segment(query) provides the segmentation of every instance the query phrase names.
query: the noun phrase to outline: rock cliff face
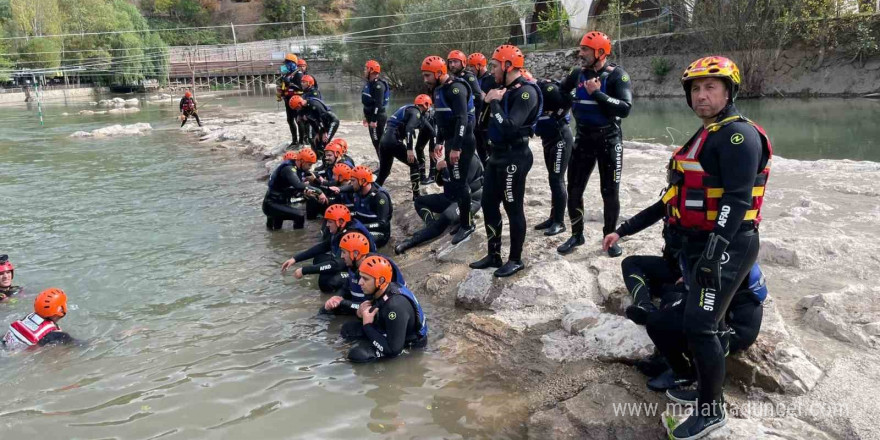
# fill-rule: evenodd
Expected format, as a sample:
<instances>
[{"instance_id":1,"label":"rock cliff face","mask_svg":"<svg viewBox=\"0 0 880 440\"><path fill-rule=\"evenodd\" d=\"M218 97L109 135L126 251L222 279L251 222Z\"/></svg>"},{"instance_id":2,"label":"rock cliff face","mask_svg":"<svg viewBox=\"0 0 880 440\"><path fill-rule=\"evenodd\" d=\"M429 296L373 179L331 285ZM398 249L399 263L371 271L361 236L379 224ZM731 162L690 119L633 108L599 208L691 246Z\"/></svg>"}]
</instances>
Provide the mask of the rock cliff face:
<instances>
[{"instance_id":1,"label":"rock cliff face","mask_svg":"<svg viewBox=\"0 0 880 440\"><path fill-rule=\"evenodd\" d=\"M761 264L769 282L770 298L765 304L762 332L753 348L729 358L726 397L731 406L729 425L709 438L752 439L756 438L785 439L880 438L874 402L880 393L880 357L877 350L880 322L875 275L880 272L880 185L880 163L843 161L799 161L775 158L763 212ZM554 251L568 234L549 238L530 230L523 253L528 268L511 279L494 279L489 271L470 270L465 263L481 258L486 250L482 219L478 214L478 233L454 247L447 235L396 258L415 291L433 308L432 327L443 335L434 340L434 348L457 363L490 359L493 373L504 377L526 396L532 414L527 427L529 438L664 439L667 403L664 396L646 390L645 379L631 364L654 350L643 329L623 318L623 310L630 300L620 276L620 259L610 259L600 250L602 205L595 181L586 191L587 244L564 258ZM282 114L250 114L207 120L204 127L186 126L214 148L233 150L266 162L266 172L274 168L289 136ZM623 220L655 201L663 187L670 146L626 142L621 200ZM387 184L395 204L393 239L400 240L422 225L411 204L405 166L396 163ZM538 140L531 141L536 160L528 179L525 204L530 227L549 216L550 194ZM338 136L346 139L358 164L377 165L365 128L353 121L342 123ZM658 225L621 242L626 255L659 254L662 244ZM640 413L622 415L621 404L643 405Z\"/></svg>"}]
</instances>

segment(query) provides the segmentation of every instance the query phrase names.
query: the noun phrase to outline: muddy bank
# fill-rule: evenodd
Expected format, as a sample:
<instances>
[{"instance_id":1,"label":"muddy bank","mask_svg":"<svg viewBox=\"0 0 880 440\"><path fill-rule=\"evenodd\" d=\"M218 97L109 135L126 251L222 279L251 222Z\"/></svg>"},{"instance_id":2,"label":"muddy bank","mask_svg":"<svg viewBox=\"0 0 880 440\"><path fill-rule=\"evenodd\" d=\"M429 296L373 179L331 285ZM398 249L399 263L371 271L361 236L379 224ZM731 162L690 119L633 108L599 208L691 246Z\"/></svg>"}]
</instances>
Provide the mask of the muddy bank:
<instances>
[{"instance_id":1,"label":"muddy bank","mask_svg":"<svg viewBox=\"0 0 880 440\"><path fill-rule=\"evenodd\" d=\"M880 438L872 397L880 393L880 366L877 345L880 334L880 307L872 275L879 271L880 225L880 163L825 160L810 162L775 158L765 203L760 260L770 289L761 336L752 349L728 359L727 397L733 408L730 425L709 438ZM587 244L565 258L554 251L568 234L549 238L530 230L524 252L527 269L511 279L495 280L488 271L472 271L466 265L486 252L482 216L477 216L478 232L460 245L451 247L449 235L397 257L416 293L433 307L434 345L453 363L492 366L482 373L500 376L522 393L529 417L521 433L532 438L664 438L661 414L668 404L663 396L649 391L632 363L654 349L644 331L621 316L629 300L620 275L620 259L609 259L600 249L602 211L598 183L593 179L586 191ZM211 148L229 150L266 162L266 172L273 168L290 137L282 113L228 114L203 119L205 127L185 126ZM623 220L655 201L664 185L665 166L672 147L626 141L621 201ZM395 200L393 240L383 251L390 254L392 245L421 226L411 205L405 166L396 163L387 184ZM530 227L546 218L550 208L550 193L538 139L530 144L536 159L527 184L525 207ZM356 162L377 167L374 151L360 122L342 122L338 136L347 139ZM659 225L623 241L624 255L659 254L662 244ZM614 413L620 403L659 405L650 415Z\"/></svg>"}]
</instances>

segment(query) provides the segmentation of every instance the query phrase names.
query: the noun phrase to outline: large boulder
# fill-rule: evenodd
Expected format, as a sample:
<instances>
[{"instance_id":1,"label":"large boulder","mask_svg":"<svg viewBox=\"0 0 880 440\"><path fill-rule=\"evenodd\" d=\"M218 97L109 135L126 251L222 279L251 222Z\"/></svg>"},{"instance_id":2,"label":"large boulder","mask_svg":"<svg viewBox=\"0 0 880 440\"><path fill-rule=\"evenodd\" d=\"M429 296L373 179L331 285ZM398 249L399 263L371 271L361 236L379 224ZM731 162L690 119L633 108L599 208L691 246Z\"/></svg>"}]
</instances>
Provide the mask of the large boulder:
<instances>
[{"instance_id":1,"label":"large boulder","mask_svg":"<svg viewBox=\"0 0 880 440\"><path fill-rule=\"evenodd\" d=\"M566 313L562 321L563 330L550 333L541 337L544 355L550 359L558 361L572 361L584 359L631 363L649 356L654 350L653 344L644 329L627 319L615 314L605 313L592 303L585 302L566 306Z\"/></svg>"},{"instance_id":2,"label":"large boulder","mask_svg":"<svg viewBox=\"0 0 880 440\"><path fill-rule=\"evenodd\" d=\"M880 320L880 308L875 300L880 292L879 288L872 288L862 285L850 285L838 291L805 296L797 304L804 312L803 321L812 329L834 339L866 347L874 347L877 341L876 337L877 331L870 326L870 322Z\"/></svg>"}]
</instances>

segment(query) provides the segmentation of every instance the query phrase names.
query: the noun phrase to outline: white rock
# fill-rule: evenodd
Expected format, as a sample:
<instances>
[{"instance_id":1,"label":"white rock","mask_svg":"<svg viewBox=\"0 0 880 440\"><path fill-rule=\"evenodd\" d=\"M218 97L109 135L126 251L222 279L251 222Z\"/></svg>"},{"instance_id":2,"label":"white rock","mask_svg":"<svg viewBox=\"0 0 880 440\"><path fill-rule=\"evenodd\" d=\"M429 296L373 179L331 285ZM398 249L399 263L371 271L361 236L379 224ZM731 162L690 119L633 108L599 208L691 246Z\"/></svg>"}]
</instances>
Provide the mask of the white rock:
<instances>
[{"instance_id":1,"label":"white rock","mask_svg":"<svg viewBox=\"0 0 880 440\"><path fill-rule=\"evenodd\" d=\"M653 352L654 346L644 329L619 315L601 312L593 303L582 303L566 306L567 315L561 320L565 332L555 332L542 337L544 355L551 359L559 361L570 361L582 359L596 359L606 361L617 361L632 362L647 357Z\"/></svg>"},{"instance_id":2,"label":"white rock","mask_svg":"<svg viewBox=\"0 0 880 440\"><path fill-rule=\"evenodd\" d=\"M124 100L124 105L127 107L136 107L140 106L140 101L136 98L131 98L133 99Z\"/></svg>"},{"instance_id":3,"label":"white rock","mask_svg":"<svg viewBox=\"0 0 880 440\"><path fill-rule=\"evenodd\" d=\"M94 115L95 113L94 111L88 110L81 110L81 111L77 113L80 115Z\"/></svg>"},{"instance_id":4,"label":"white rock","mask_svg":"<svg viewBox=\"0 0 880 440\"><path fill-rule=\"evenodd\" d=\"M90 132L79 131L72 134L71 137L94 137L99 138L115 136L140 136L145 135L147 131L153 130L149 123L138 123L124 126L118 124L94 130Z\"/></svg>"}]
</instances>

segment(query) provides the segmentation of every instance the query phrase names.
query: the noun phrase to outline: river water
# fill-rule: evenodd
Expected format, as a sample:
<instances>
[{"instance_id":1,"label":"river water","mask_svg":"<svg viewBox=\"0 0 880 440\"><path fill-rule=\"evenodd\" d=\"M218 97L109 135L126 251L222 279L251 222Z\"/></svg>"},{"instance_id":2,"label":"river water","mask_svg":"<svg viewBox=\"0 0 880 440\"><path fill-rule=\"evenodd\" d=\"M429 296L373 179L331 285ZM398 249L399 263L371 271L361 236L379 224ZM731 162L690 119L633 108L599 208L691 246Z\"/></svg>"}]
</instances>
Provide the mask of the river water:
<instances>
[{"instance_id":1,"label":"river water","mask_svg":"<svg viewBox=\"0 0 880 440\"><path fill-rule=\"evenodd\" d=\"M212 152L175 128L176 105L146 106L142 112L128 115L75 116L84 104L47 105L45 127L39 125L34 108L0 107L0 253L8 253L17 267L15 283L27 286L19 301L0 304L0 322L5 325L29 312L34 294L53 285L66 290L73 307L60 325L87 345L80 347L55 347L23 353L0 353L0 383L4 383L0 422L1 438L40 435L47 438L189 439L194 438L522 438L526 413L516 390L471 366L449 361L433 348L375 365L351 365L343 360L348 345L338 339L339 322L314 317L322 301L314 281L280 276L279 263L314 240L318 230L266 232L260 204L266 183L256 180L261 164L222 152ZM880 161L877 145L880 104L876 101L830 99L743 101L742 109L769 129L780 155L795 158L842 158ZM696 121L677 100L644 100L625 123L626 137L680 143ZM96 140L68 138L75 131L133 122L150 122L156 130L146 136ZM220 99L203 98L201 114L210 119L213 110L275 110L271 96L227 96ZM342 118L359 118L356 94L328 93L328 100ZM429 319L455 319L455 311L424 301Z\"/></svg>"}]
</instances>

